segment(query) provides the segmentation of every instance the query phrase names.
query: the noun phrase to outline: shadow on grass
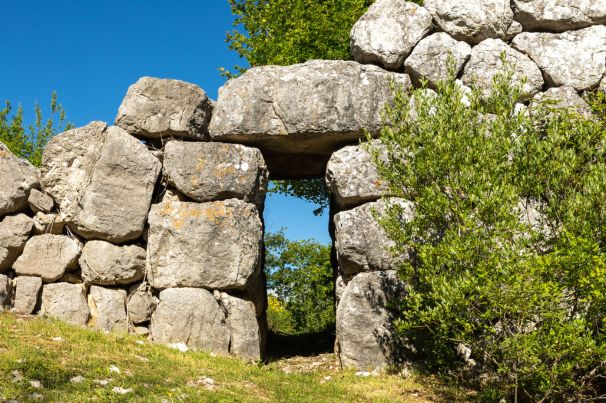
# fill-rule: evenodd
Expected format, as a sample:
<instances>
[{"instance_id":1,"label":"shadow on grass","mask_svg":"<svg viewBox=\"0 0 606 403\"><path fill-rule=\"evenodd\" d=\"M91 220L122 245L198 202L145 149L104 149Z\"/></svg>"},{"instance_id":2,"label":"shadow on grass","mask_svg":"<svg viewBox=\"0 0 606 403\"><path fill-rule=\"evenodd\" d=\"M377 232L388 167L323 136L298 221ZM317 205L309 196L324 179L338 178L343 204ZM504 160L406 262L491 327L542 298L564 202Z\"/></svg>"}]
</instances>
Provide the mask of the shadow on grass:
<instances>
[{"instance_id":1,"label":"shadow on grass","mask_svg":"<svg viewBox=\"0 0 606 403\"><path fill-rule=\"evenodd\" d=\"M297 356L308 357L334 352L335 334L335 329L331 328L324 331L316 333L298 334L285 334L275 333L270 330L268 333L267 344L267 362L271 362L283 359Z\"/></svg>"}]
</instances>

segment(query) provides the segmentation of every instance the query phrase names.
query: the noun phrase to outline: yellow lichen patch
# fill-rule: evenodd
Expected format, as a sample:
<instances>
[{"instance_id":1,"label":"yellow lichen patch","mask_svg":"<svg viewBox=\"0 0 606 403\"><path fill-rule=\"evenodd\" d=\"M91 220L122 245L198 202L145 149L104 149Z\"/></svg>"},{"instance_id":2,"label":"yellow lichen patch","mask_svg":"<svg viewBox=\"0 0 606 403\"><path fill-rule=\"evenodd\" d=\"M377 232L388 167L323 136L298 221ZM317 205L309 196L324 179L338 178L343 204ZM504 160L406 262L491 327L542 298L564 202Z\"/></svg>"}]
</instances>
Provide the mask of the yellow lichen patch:
<instances>
[{"instance_id":1,"label":"yellow lichen patch","mask_svg":"<svg viewBox=\"0 0 606 403\"><path fill-rule=\"evenodd\" d=\"M215 170L214 174L218 177L223 178L227 176L236 174L236 168L232 165L219 165Z\"/></svg>"},{"instance_id":2,"label":"yellow lichen patch","mask_svg":"<svg viewBox=\"0 0 606 403\"><path fill-rule=\"evenodd\" d=\"M179 203L176 207L173 202L163 204L158 214L164 217L171 217L171 226L178 231L189 221L196 218L203 219L212 223L216 224L229 214L228 210L222 202L216 202L199 205L191 203Z\"/></svg>"}]
</instances>

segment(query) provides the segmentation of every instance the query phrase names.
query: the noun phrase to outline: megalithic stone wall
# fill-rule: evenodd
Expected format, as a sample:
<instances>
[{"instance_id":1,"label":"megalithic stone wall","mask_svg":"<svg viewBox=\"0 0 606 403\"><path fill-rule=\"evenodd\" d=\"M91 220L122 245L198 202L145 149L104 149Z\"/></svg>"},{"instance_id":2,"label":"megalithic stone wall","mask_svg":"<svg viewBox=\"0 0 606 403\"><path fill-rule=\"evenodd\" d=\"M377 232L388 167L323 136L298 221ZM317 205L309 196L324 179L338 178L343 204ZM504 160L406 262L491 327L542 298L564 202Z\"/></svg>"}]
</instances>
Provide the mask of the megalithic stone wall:
<instances>
[{"instance_id":1,"label":"megalithic stone wall","mask_svg":"<svg viewBox=\"0 0 606 403\"><path fill-rule=\"evenodd\" d=\"M536 98L548 98L588 114L588 106L581 97L586 90L606 89L606 0L425 0L425 7L401 0L377 0L351 30L352 61L313 61L291 66L266 66L251 69L222 87L216 104L198 86L180 81L144 77L129 88L113 126L98 121L60 134L47 145L40 170L17 158L0 142L0 304L26 314L38 313L102 330L136 332L162 343L185 343L190 346L259 360L264 355L266 292L263 270L263 209L268 178L301 178L325 176L333 204L331 222L337 266L336 291L337 352L342 366L369 370L394 364L399 350L393 330L389 301L403 296L403 281L397 277L398 264L409 257L391 254L392 243L374 217L392 203L401 205L405 220L414 214L414 201L392 198L361 141L380 132L382 109L392 101L391 83L410 89L425 79L431 89L447 76L449 59L463 89L476 84L487 97L494 76L502 69L501 54L514 68L514 81L525 82L520 107Z\"/></svg>"}]
</instances>

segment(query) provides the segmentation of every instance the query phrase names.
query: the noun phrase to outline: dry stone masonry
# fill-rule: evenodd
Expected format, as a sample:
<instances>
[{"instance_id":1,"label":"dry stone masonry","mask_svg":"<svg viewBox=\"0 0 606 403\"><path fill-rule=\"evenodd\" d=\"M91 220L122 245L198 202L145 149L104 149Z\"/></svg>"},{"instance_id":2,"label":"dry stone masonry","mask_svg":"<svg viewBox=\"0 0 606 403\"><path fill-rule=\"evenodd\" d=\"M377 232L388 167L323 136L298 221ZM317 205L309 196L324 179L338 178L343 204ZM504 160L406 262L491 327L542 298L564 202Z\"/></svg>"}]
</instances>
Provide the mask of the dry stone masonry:
<instances>
[{"instance_id":1,"label":"dry stone masonry","mask_svg":"<svg viewBox=\"0 0 606 403\"><path fill-rule=\"evenodd\" d=\"M105 331L133 332L160 343L177 344L258 360L264 357L266 333L266 288L263 270L263 208L269 178L325 177L332 201L331 225L336 259L336 349L341 365L370 371L395 364L398 343L394 336L390 301L404 296L404 283L397 277L398 264L409 257L393 255L393 244L377 221L390 205L399 206L405 221L415 213L412 202L391 197L388 185L380 179L364 140L377 135L382 125L381 112L392 99L391 83L408 89L425 81L431 89L448 76L449 63L463 89L477 85L486 97L504 57L514 70L514 79L525 84L520 104L546 99L588 114L588 106L582 98L585 91L606 88L606 0L425 0L424 7L401 0L377 0L351 29L352 61L313 61L291 66L255 67L224 85L215 104L198 86L177 80L143 77L129 88L116 116L115 127L99 121L62 133L47 145L40 170L15 156L0 142L0 305L25 315L36 313Z\"/></svg>"}]
</instances>

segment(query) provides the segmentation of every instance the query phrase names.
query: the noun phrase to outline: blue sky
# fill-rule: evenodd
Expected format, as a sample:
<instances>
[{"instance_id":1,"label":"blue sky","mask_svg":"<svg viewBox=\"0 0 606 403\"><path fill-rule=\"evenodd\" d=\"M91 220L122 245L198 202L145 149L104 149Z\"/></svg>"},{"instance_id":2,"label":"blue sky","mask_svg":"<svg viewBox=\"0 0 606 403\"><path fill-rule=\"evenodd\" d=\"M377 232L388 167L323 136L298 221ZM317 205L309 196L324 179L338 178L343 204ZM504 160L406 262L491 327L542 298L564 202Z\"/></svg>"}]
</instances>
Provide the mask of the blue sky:
<instances>
[{"instance_id":1,"label":"blue sky","mask_svg":"<svg viewBox=\"0 0 606 403\"><path fill-rule=\"evenodd\" d=\"M225 32L231 29L233 20L227 0L161 0L126 0L120 1L66 0L3 1L0 16L0 26L2 57L0 61L0 101L9 100L15 105L20 104L24 107L27 119L31 119L34 103L39 102L44 108L48 105L52 91L57 90L59 100L67 112L68 120L78 126L84 125L93 120L113 122L118 107L129 85L142 76L149 76L179 79L197 84L204 89L211 98L216 99L218 89L226 82L219 74L218 69L245 63L225 44ZM314 206L299 200L272 195L268 198L265 211L266 226L271 232L287 226L287 235L292 239L314 238L322 242L329 242L327 227L327 216L315 217L312 212Z\"/></svg>"}]
</instances>

